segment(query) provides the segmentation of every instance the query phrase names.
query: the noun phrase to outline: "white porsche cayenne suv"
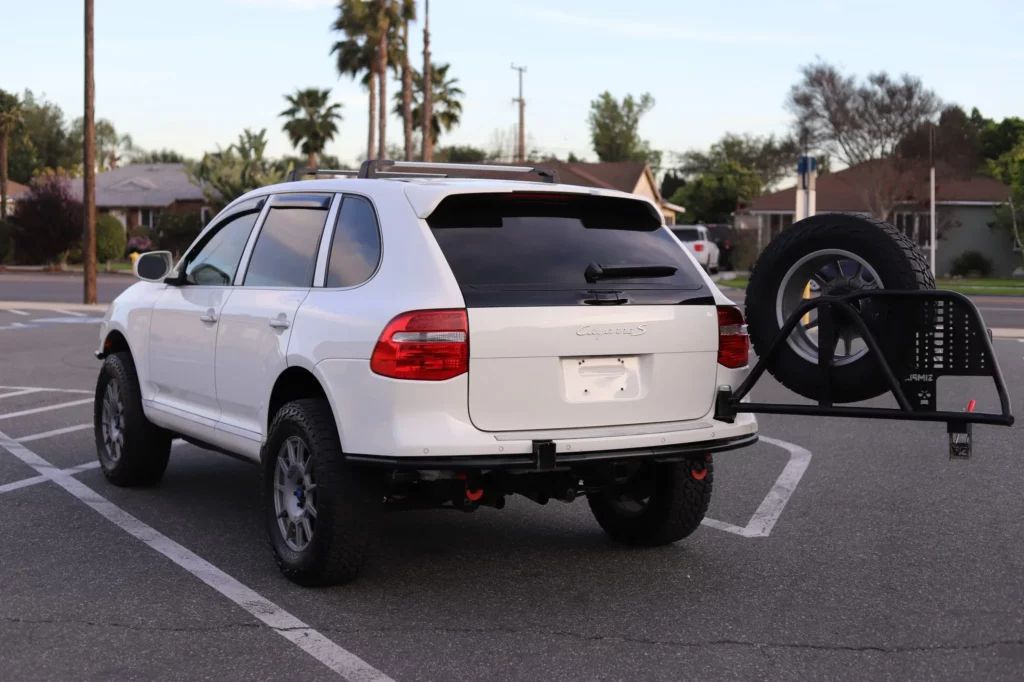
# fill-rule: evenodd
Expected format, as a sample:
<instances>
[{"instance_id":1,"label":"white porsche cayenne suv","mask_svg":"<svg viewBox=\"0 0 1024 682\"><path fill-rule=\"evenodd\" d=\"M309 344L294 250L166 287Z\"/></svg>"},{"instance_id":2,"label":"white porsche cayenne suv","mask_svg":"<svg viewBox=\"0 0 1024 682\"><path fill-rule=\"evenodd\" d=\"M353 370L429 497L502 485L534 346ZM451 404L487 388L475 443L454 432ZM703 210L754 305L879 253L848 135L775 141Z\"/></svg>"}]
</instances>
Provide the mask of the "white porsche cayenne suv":
<instances>
[{"instance_id":1,"label":"white porsche cayenne suv","mask_svg":"<svg viewBox=\"0 0 1024 682\"><path fill-rule=\"evenodd\" d=\"M250 459L262 466L265 521L277 562L286 576L304 585L344 582L357 575L382 508L503 507L507 495L520 494L540 503L586 497L599 525L616 541L638 545L673 543L695 531L704 516L712 489L712 453L750 445L757 439L755 417L742 413L730 422L714 419L718 387L737 386L746 374L749 344L742 314L715 286L667 228L654 204L633 194L516 180L416 177L416 163L392 177L314 179L265 187L238 198L216 216L175 265L166 251L144 254L135 265L140 280L112 303L101 328L94 422L99 459L106 477L116 485L154 485L167 467L172 438Z\"/></svg>"}]
</instances>

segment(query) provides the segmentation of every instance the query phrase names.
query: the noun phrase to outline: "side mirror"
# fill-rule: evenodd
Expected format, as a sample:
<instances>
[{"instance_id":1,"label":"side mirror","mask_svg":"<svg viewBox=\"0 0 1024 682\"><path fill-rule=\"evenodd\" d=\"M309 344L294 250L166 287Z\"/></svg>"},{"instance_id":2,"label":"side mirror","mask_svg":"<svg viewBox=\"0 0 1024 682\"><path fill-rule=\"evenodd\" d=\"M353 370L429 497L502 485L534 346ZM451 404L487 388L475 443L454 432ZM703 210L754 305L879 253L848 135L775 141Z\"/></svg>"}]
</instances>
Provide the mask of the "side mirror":
<instances>
[{"instance_id":1,"label":"side mirror","mask_svg":"<svg viewBox=\"0 0 1024 682\"><path fill-rule=\"evenodd\" d=\"M144 281L155 282L162 282L167 275L173 270L173 257L170 251L155 251L144 253L136 259L133 266L135 276Z\"/></svg>"}]
</instances>

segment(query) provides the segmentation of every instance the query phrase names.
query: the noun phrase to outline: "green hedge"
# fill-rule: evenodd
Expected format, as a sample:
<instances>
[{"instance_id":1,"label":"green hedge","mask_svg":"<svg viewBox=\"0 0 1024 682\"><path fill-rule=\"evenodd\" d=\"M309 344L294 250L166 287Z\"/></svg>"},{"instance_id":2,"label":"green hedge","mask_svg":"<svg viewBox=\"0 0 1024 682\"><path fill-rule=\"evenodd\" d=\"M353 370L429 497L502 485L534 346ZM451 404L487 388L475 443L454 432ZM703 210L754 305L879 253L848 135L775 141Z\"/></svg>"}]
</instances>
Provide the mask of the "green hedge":
<instances>
[{"instance_id":1,"label":"green hedge","mask_svg":"<svg viewBox=\"0 0 1024 682\"><path fill-rule=\"evenodd\" d=\"M101 214L97 217L96 234L96 247L97 259L99 263L123 258L126 247L126 236L124 227L117 218L110 214Z\"/></svg>"}]
</instances>

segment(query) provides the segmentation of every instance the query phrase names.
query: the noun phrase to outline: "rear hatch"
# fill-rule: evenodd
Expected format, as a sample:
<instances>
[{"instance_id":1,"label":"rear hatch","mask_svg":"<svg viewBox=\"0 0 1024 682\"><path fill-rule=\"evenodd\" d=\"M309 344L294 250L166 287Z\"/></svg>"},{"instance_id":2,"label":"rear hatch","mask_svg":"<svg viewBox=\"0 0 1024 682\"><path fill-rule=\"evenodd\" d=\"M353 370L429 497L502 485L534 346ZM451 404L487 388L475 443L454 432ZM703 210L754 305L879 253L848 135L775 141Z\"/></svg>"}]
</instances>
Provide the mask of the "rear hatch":
<instances>
[{"instance_id":1,"label":"rear hatch","mask_svg":"<svg viewBox=\"0 0 1024 682\"><path fill-rule=\"evenodd\" d=\"M711 407L715 389L718 333L715 300L693 264L665 228L651 204L633 199L553 192L509 192L489 194L459 194L446 197L426 220L462 291L467 306L470 332L469 409L472 421L481 430L504 431L629 425L686 420L702 417Z\"/></svg>"}]
</instances>

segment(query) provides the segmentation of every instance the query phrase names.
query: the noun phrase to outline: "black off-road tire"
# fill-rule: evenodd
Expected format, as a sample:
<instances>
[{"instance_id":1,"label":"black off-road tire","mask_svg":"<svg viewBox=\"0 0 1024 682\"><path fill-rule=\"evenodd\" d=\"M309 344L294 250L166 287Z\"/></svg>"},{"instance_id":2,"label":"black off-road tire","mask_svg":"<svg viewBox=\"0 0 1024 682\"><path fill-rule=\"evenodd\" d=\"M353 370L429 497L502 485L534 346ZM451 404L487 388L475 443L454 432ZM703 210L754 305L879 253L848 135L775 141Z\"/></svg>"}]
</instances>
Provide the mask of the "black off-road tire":
<instances>
[{"instance_id":1,"label":"black off-road tire","mask_svg":"<svg viewBox=\"0 0 1024 682\"><path fill-rule=\"evenodd\" d=\"M587 495L591 510L602 529L615 541L634 546L660 546L678 541L692 534L700 525L706 513L711 497L713 482L713 464L709 454L705 459L650 464L641 469L642 475L653 476L653 489L650 496L640 510L625 510L617 500L621 490L611 489Z\"/></svg>"},{"instance_id":2,"label":"black off-road tire","mask_svg":"<svg viewBox=\"0 0 1024 682\"><path fill-rule=\"evenodd\" d=\"M152 485L158 483L167 468L172 438L171 433L151 423L144 414L136 369L131 354L127 352L117 352L105 357L97 382L94 401L94 432L98 458L105 477L115 485L127 487ZM119 454L115 455L105 440L103 431L104 405L108 388L113 382L121 405L121 446Z\"/></svg>"},{"instance_id":3,"label":"black off-road tire","mask_svg":"<svg viewBox=\"0 0 1024 682\"><path fill-rule=\"evenodd\" d=\"M781 232L764 250L753 267L746 293L746 317L754 350L760 356L764 356L781 330L776 308L777 294L787 272L803 257L820 250L841 249L857 255L871 265L878 274L885 289L904 290L935 289L935 283L926 258L910 239L887 223L865 217L842 214L820 214L795 223ZM833 402L852 402L869 399L887 392L888 386L874 358L867 352L859 358L833 369L831 393ZM796 352L787 342L768 367L769 372L787 388L805 397L817 400L825 391L818 365Z\"/></svg>"},{"instance_id":4,"label":"black off-road tire","mask_svg":"<svg viewBox=\"0 0 1024 682\"><path fill-rule=\"evenodd\" d=\"M370 472L351 467L344 460L338 434L329 404L323 399L303 399L290 402L281 407L274 418L262 454L262 493L265 519L271 548L280 570L289 580L304 586L319 586L345 583L355 579L363 565L382 505L382 493L377 481ZM275 468L282 445L291 435L300 438L310 453L313 479L316 485L316 523L311 541L305 549L297 551L288 546L279 527L274 501Z\"/></svg>"}]
</instances>

